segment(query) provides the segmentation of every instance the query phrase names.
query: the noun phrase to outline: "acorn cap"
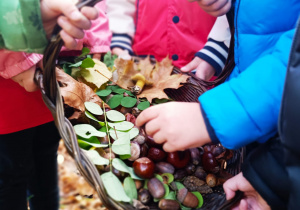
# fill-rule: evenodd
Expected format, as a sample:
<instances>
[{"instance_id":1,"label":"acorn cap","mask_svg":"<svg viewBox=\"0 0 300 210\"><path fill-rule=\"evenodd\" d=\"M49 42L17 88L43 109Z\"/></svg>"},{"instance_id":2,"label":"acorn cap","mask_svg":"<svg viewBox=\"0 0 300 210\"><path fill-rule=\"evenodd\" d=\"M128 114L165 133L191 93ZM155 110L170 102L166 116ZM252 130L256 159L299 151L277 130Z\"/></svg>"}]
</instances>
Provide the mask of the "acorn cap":
<instances>
[{"instance_id":1,"label":"acorn cap","mask_svg":"<svg viewBox=\"0 0 300 210\"><path fill-rule=\"evenodd\" d=\"M154 84L152 82L147 80L144 75L140 74L142 73L138 73L136 74L130 78L134 81L138 81L139 80L143 81L146 85L149 85Z\"/></svg>"}]
</instances>

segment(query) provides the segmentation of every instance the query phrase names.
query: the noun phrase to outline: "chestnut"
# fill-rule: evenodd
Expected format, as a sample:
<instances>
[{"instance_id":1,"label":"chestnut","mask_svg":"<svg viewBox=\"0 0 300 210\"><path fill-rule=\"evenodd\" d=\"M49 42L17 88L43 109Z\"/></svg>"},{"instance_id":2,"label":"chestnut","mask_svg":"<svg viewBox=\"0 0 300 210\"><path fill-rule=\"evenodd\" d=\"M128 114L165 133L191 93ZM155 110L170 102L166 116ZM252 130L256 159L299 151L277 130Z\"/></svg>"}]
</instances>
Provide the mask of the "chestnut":
<instances>
[{"instance_id":1,"label":"chestnut","mask_svg":"<svg viewBox=\"0 0 300 210\"><path fill-rule=\"evenodd\" d=\"M213 173L217 173L219 171L219 167L218 163L216 159L213 155L212 152L204 152L203 157L202 155L202 159L203 169L208 172Z\"/></svg>"},{"instance_id":2,"label":"chestnut","mask_svg":"<svg viewBox=\"0 0 300 210\"><path fill-rule=\"evenodd\" d=\"M158 162L164 160L166 156L166 153L162 150L158 148L152 147L148 150L148 154L147 157L155 162Z\"/></svg>"},{"instance_id":3,"label":"chestnut","mask_svg":"<svg viewBox=\"0 0 300 210\"><path fill-rule=\"evenodd\" d=\"M133 123L135 126L136 117L130 113L127 112L122 114L125 114L125 117L126 121ZM130 111L130 108L126 108L129 109Z\"/></svg>"},{"instance_id":4,"label":"chestnut","mask_svg":"<svg viewBox=\"0 0 300 210\"><path fill-rule=\"evenodd\" d=\"M133 141L136 142L141 145L145 143L146 139L147 138L143 135L140 134L134 138Z\"/></svg>"},{"instance_id":5,"label":"chestnut","mask_svg":"<svg viewBox=\"0 0 300 210\"><path fill-rule=\"evenodd\" d=\"M160 200L158 205L159 209L164 210L176 210L180 209L180 205L177 201L169 199L162 199Z\"/></svg>"},{"instance_id":6,"label":"chestnut","mask_svg":"<svg viewBox=\"0 0 300 210\"><path fill-rule=\"evenodd\" d=\"M149 179L153 177L154 173L155 166L154 162L150 160L150 159L146 157L142 157L134 161L133 166L134 171L136 175L140 177L145 179Z\"/></svg>"},{"instance_id":7,"label":"chestnut","mask_svg":"<svg viewBox=\"0 0 300 210\"><path fill-rule=\"evenodd\" d=\"M183 168L189 163L190 159L190 154L189 150L184 150L186 151L182 151L172 152L168 153L167 159L167 163L168 162L174 166L174 167L178 169Z\"/></svg>"},{"instance_id":8,"label":"chestnut","mask_svg":"<svg viewBox=\"0 0 300 210\"><path fill-rule=\"evenodd\" d=\"M146 143L145 143L141 145L140 146L140 151L141 149L140 153L140 157L146 157L148 153L148 147Z\"/></svg>"},{"instance_id":9,"label":"chestnut","mask_svg":"<svg viewBox=\"0 0 300 210\"><path fill-rule=\"evenodd\" d=\"M133 161L139 158L140 154L140 147L138 143L132 142L131 145L130 150L131 148L131 156L132 157L128 158L128 160Z\"/></svg>"},{"instance_id":10,"label":"chestnut","mask_svg":"<svg viewBox=\"0 0 300 210\"><path fill-rule=\"evenodd\" d=\"M188 175L192 175L195 171L196 170L196 166L193 164L189 163L185 168L186 171Z\"/></svg>"},{"instance_id":11,"label":"chestnut","mask_svg":"<svg viewBox=\"0 0 300 210\"><path fill-rule=\"evenodd\" d=\"M175 169L174 166L169 163L165 162L158 162L157 164L156 162L155 169L156 171L161 174L166 173L174 174Z\"/></svg>"},{"instance_id":12,"label":"chestnut","mask_svg":"<svg viewBox=\"0 0 300 210\"><path fill-rule=\"evenodd\" d=\"M196 208L198 206L199 202L198 198L192 193L187 190L186 188L181 188L183 189L178 190L177 195L177 200L185 206L191 208Z\"/></svg>"},{"instance_id":13,"label":"chestnut","mask_svg":"<svg viewBox=\"0 0 300 210\"><path fill-rule=\"evenodd\" d=\"M177 170L174 174L174 179L177 180L182 180L183 179L188 175L185 169L181 169Z\"/></svg>"},{"instance_id":14,"label":"chestnut","mask_svg":"<svg viewBox=\"0 0 300 210\"><path fill-rule=\"evenodd\" d=\"M151 136L147 136L146 139L146 144L150 147L155 147L161 149L162 149L162 145L161 144L157 144Z\"/></svg>"},{"instance_id":15,"label":"chestnut","mask_svg":"<svg viewBox=\"0 0 300 210\"><path fill-rule=\"evenodd\" d=\"M149 190L142 188L138 191L138 200L142 202L144 204L150 203L149 202L151 198L151 194L150 196Z\"/></svg>"},{"instance_id":16,"label":"chestnut","mask_svg":"<svg viewBox=\"0 0 300 210\"><path fill-rule=\"evenodd\" d=\"M191 156L191 160L192 164L197 165L201 162L201 158L199 149L197 148L193 148L189 149L190 151Z\"/></svg>"},{"instance_id":17,"label":"chestnut","mask_svg":"<svg viewBox=\"0 0 300 210\"><path fill-rule=\"evenodd\" d=\"M195 174L194 172L194 176L202 180L206 180L207 173L205 171L201 166L198 166L196 169Z\"/></svg>"},{"instance_id":18,"label":"chestnut","mask_svg":"<svg viewBox=\"0 0 300 210\"><path fill-rule=\"evenodd\" d=\"M155 177L148 180L147 186L150 193L153 197L154 198L158 199L162 198L165 194L165 189L163 183L156 178Z\"/></svg>"}]
</instances>

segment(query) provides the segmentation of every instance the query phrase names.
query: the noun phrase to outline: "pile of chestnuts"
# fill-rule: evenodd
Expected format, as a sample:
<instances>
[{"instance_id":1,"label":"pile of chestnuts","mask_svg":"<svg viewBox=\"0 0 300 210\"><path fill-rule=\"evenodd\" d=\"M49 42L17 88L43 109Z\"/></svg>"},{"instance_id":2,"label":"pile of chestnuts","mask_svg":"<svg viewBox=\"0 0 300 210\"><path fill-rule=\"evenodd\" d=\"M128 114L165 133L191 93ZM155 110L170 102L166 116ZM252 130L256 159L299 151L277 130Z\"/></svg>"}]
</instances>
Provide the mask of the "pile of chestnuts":
<instances>
[{"instance_id":1,"label":"pile of chestnuts","mask_svg":"<svg viewBox=\"0 0 300 210\"><path fill-rule=\"evenodd\" d=\"M166 152L162 149L162 145L157 144L151 137L146 134L143 128L140 128L139 136L138 134L131 143L131 157L124 162L129 166L132 167L136 175L146 180L145 181L135 180L135 184L138 192L138 204L135 204L135 208L146 209L154 205L160 209L179 209L183 207L194 208L199 207L199 198L193 192L198 192L201 194L206 194L213 193L215 187L224 183L232 175L226 172L227 162L233 155L233 151L224 148L221 144L213 145L206 145L202 147L189 149L184 151L170 152ZM166 193L166 185L175 192L175 199L169 199L164 197ZM137 114L127 113L125 115L126 120L135 124ZM121 181L125 177L124 173L113 168L113 172ZM114 154L110 154L111 151L107 150L100 155L108 159L117 156ZM101 170L108 170L108 166ZM181 183L179 187L178 183Z\"/></svg>"}]
</instances>

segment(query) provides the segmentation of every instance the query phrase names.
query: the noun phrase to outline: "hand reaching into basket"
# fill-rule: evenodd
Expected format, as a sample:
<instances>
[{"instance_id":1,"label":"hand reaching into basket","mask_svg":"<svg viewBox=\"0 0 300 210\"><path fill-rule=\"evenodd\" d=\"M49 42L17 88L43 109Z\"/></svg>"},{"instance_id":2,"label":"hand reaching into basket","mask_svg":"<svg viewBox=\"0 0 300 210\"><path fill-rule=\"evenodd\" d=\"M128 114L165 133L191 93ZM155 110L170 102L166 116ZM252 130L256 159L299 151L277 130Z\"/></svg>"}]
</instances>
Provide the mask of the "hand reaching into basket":
<instances>
[{"instance_id":1,"label":"hand reaching into basket","mask_svg":"<svg viewBox=\"0 0 300 210\"><path fill-rule=\"evenodd\" d=\"M136 121L136 126L141 126L145 124L145 129L147 134L153 137L156 143L163 144L163 148L166 152L170 152L188 149L204 145L205 144L211 142L201 113L199 103L177 102L170 102L164 104L156 105L146 109L139 115Z\"/></svg>"},{"instance_id":2,"label":"hand reaching into basket","mask_svg":"<svg viewBox=\"0 0 300 210\"><path fill-rule=\"evenodd\" d=\"M243 175L242 171L241 173L226 181L223 186L224 190L226 194L226 198L227 200L231 199L235 196L235 192L238 190L244 192L244 197L239 203L233 210L245 210L249 209L262 210L266 210L271 209L269 205L267 203L246 179Z\"/></svg>"},{"instance_id":3,"label":"hand reaching into basket","mask_svg":"<svg viewBox=\"0 0 300 210\"><path fill-rule=\"evenodd\" d=\"M199 78L207 81L211 79L214 75L215 74L215 70L214 67L209 64L209 63L202 59L198 57L195 57L192 61L185 66L181 68L181 71L184 72L190 72L194 70L196 70L196 71L195 75Z\"/></svg>"},{"instance_id":4,"label":"hand reaching into basket","mask_svg":"<svg viewBox=\"0 0 300 210\"><path fill-rule=\"evenodd\" d=\"M91 20L97 19L98 15L97 9L90 7L83 7L80 12L75 5L76 1L72 0L63 0L65 1L57 0L41 0L40 5L41 12L43 24L47 37L49 38L56 23L63 29L60 33L61 37L63 40L66 47L73 50L76 46L76 39L80 39L84 37L84 30L91 28Z\"/></svg>"}]
</instances>

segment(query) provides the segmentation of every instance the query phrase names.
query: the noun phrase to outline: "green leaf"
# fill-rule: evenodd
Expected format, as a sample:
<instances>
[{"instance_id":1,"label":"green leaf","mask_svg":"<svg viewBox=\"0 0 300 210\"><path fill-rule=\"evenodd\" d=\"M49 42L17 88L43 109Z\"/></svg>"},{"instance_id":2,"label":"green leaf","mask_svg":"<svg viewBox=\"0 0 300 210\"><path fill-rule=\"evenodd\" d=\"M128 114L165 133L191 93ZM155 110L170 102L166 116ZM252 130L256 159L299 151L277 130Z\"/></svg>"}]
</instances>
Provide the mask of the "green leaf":
<instances>
[{"instance_id":1,"label":"green leaf","mask_svg":"<svg viewBox=\"0 0 300 210\"><path fill-rule=\"evenodd\" d=\"M83 60L81 65L79 65L83 68L90 68L94 67L95 63L92 58L87 58Z\"/></svg>"},{"instance_id":2,"label":"green leaf","mask_svg":"<svg viewBox=\"0 0 300 210\"><path fill-rule=\"evenodd\" d=\"M97 95L101 97L105 97L109 95L110 93L111 95L112 90L108 89L103 89L105 90L98 90L96 93Z\"/></svg>"},{"instance_id":3,"label":"green leaf","mask_svg":"<svg viewBox=\"0 0 300 210\"><path fill-rule=\"evenodd\" d=\"M120 122L112 123L108 122L108 124L110 127L120 131L126 131L131 129L132 127L133 129L134 124L130 122L126 121L124 121Z\"/></svg>"},{"instance_id":4,"label":"green leaf","mask_svg":"<svg viewBox=\"0 0 300 210\"><path fill-rule=\"evenodd\" d=\"M185 187L182 183L178 182L175 182L176 185L178 190L183 189L181 188L185 188Z\"/></svg>"},{"instance_id":5,"label":"green leaf","mask_svg":"<svg viewBox=\"0 0 300 210\"><path fill-rule=\"evenodd\" d=\"M164 198L169 195L170 191L168 184L163 184L165 189L165 194L163 198Z\"/></svg>"},{"instance_id":6,"label":"green leaf","mask_svg":"<svg viewBox=\"0 0 300 210\"><path fill-rule=\"evenodd\" d=\"M68 66L70 67L80 67L82 65L82 61L80 61L74 64Z\"/></svg>"},{"instance_id":7,"label":"green leaf","mask_svg":"<svg viewBox=\"0 0 300 210\"><path fill-rule=\"evenodd\" d=\"M127 90L125 92L130 96L135 97L135 96L131 91Z\"/></svg>"},{"instance_id":8,"label":"green leaf","mask_svg":"<svg viewBox=\"0 0 300 210\"><path fill-rule=\"evenodd\" d=\"M124 121L125 119L125 117L122 113L115 110L109 110L111 111L107 111L106 114L107 118L111 121L117 122L118 121Z\"/></svg>"},{"instance_id":9,"label":"green leaf","mask_svg":"<svg viewBox=\"0 0 300 210\"><path fill-rule=\"evenodd\" d=\"M154 101L154 103L158 104L165 103L169 101L168 99L161 99L155 98Z\"/></svg>"},{"instance_id":10,"label":"green leaf","mask_svg":"<svg viewBox=\"0 0 300 210\"><path fill-rule=\"evenodd\" d=\"M109 108L113 109L117 107L121 104L121 101L123 97L123 95L115 95L106 103L111 107Z\"/></svg>"},{"instance_id":11,"label":"green leaf","mask_svg":"<svg viewBox=\"0 0 300 210\"><path fill-rule=\"evenodd\" d=\"M109 160L100 156L100 155L97 151L93 150L87 150L89 151L84 151L85 153L89 158L92 162L93 164L98 165L107 165L109 164Z\"/></svg>"},{"instance_id":12,"label":"green leaf","mask_svg":"<svg viewBox=\"0 0 300 210\"><path fill-rule=\"evenodd\" d=\"M78 139L77 142L78 140L78 144L81 149L88 150L92 148L92 146L85 141Z\"/></svg>"},{"instance_id":13,"label":"green leaf","mask_svg":"<svg viewBox=\"0 0 300 210\"><path fill-rule=\"evenodd\" d=\"M126 194L121 182L120 181L112 172L106 172L101 175L102 180L105 188L109 196L113 199L117 201L130 202L130 199Z\"/></svg>"},{"instance_id":14,"label":"green leaf","mask_svg":"<svg viewBox=\"0 0 300 210\"><path fill-rule=\"evenodd\" d=\"M114 130L112 127L109 131L110 136L115 140L119 139L118 138L123 136L129 134L129 137L131 140L136 137L139 133L139 129L134 127L128 131L122 131Z\"/></svg>"},{"instance_id":15,"label":"green leaf","mask_svg":"<svg viewBox=\"0 0 300 210\"><path fill-rule=\"evenodd\" d=\"M122 88L121 88L118 86L112 86L112 88L111 88L113 92L114 92L118 94L123 94L126 90Z\"/></svg>"},{"instance_id":16,"label":"green leaf","mask_svg":"<svg viewBox=\"0 0 300 210\"><path fill-rule=\"evenodd\" d=\"M80 136L84 138L88 139L92 136L102 137L106 136L106 134L105 132L101 132L97 130L92 126L88 124L78 124L74 126L75 133Z\"/></svg>"},{"instance_id":17,"label":"green leaf","mask_svg":"<svg viewBox=\"0 0 300 210\"><path fill-rule=\"evenodd\" d=\"M89 118L97 122L100 122L98 119L89 112L87 111L85 111L85 115Z\"/></svg>"},{"instance_id":18,"label":"green leaf","mask_svg":"<svg viewBox=\"0 0 300 210\"><path fill-rule=\"evenodd\" d=\"M195 192L191 192L198 198L199 203L197 207L196 206L197 209L201 207L202 207L204 200L203 202L203 198L201 194L199 193L201 192L196 191Z\"/></svg>"},{"instance_id":19,"label":"green leaf","mask_svg":"<svg viewBox=\"0 0 300 210\"><path fill-rule=\"evenodd\" d=\"M71 75L72 71L72 67L71 69L70 64L66 63L64 63L62 67L63 67L64 72L68 74L69 75Z\"/></svg>"},{"instance_id":20,"label":"green leaf","mask_svg":"<svg viewBox=\"0 0 300 210\"><path fill-rule=\"evenodd\" d=\"M130 155L119 155L120 159L124 160L130 158L132 156Z\"/></svg>"},{"instance_id":21,"label":"green leaf","mask_svg":"<svg viewBox=\"0 0 300 210\"><path fill-rule=\"evenodd\" d=\"M176 200L176 196L174 191L170 191L172 192L168 192L170 193L164 197L165 199Z\"/></svg>"},{"instance_id":22,"label":"green leaf","mask_svg":"<svg viewBox=\"0 0 300 210\"><path fill-rule=\"evenodd\" d=\"M130 174L131 178L139 180L143 180L143 179L139 177L134 173L133 168L130 167L125 164L122 160L118 158L114 158L112 161L112 166L116 169L120 171L125 172Z\"/></svg>"},{"instance_id":23,"label":"green leaf","mask_svg":"<svg viewBox=\"0 0 300 210\"><path fill-rule=\"evenodd\" d=\"M124 97L123 99L122 97L121 104L122 106L127 108L131 108L132 107L136 104L137 100L136 98L128 97Z\"/></svg>"},{"instance_id":24,"label":"green leaf","mask_svg":"<svg viewBox=\"0 0 300 210\"><path fill-rule=\"evenodd\" d=\"M124 189L127 195L132 199L137 199L137 191L136 186L134 180L130 177L126 177L124 180Z\"/></svg>"},{"instance_id":25,"label":"green leaf","mask_svg":"<svg viewBox=\"0 0 300 210\"><path fill-rule=\"evenodd\" d=\"M82 50L82 52L80 56L78 57L83 57L89 54L90 52L89 48L85 47L83 47Z\"/></svg>"},{"instance_id":26,"label":"green leaf","mask_svg":"<svg viewBox=\"0 0 300 210\"><path fill-rule=\"evenodd\" d=\"M87 139L83 139L79 138L78 140L80 140L82 144L83 143L84 143L92 146L98 148L102 147L106 147L109 146L105 144L101 144L101 142L99 142L98 138L94 136L90 137L92 138Z\"/></svg>"},{"instance_id":27,"label":"green leaf","mask_svg":"<svg viewBox=\"0 0 300 210\"><path fill-rule=\"evenodd\" d=\"M157 178L159 181L163 182L163 180L162 176L158 175L160 174L156 174L154 175L156 179Z\"/></svg>"},{"instance_id":28,"label":"green leaf","mask_svg":"<svg viewBox=\"0 0 300 210\"><path fill-rule=\"evenodd\" d=\"M117 141L116 139L112 145L112 148L113 152L119 155L129 155L131 154L130 143L129 135L121 137Z\"/></svg>"},{"instance_id":29,"label":"green leaf","mask_svg":"<svg viewBox=\"0 0 300 210\"><path fill-rule=\"evenodd\" d=\"M99 105L95 103L91 102L85 102L84 104L87 110L91 113L97 115L103 115L103 111Z\"/></svg>"},{"instance_id":30,"label":"green leaf","mask_svg":"<svg viewBox=\"0 0 300 210\"><path fill-rule=\"evenodd\" d=\"M140 110L144 110L149 107L150 107L150 105L149 101L143 101L145 102L140 102L137 106L138 109Z\"/></svg>"},{"instance_id":31,"label":"green leaf","mask_svg":"<svg viewBox=\"0 0 300 210\"><path fill-rule=\"evenodd\" d=\"M103 62L107 65L106 66L111 68L112 69L114 65L114 60L119 56L115 55L112 55L111 52L107 52L104 56Z\"/></svg>"}]
</instances>

